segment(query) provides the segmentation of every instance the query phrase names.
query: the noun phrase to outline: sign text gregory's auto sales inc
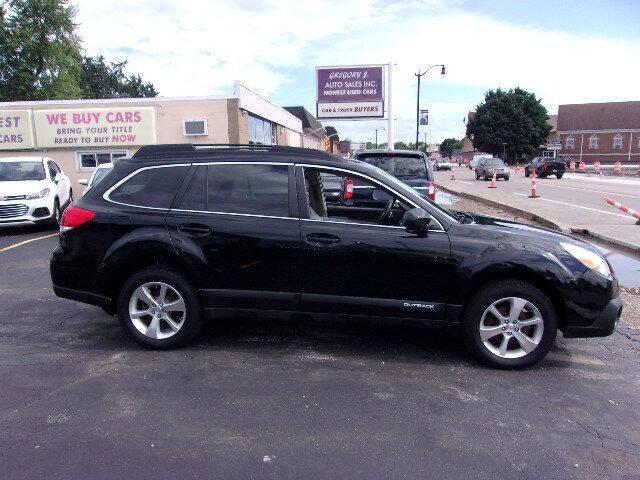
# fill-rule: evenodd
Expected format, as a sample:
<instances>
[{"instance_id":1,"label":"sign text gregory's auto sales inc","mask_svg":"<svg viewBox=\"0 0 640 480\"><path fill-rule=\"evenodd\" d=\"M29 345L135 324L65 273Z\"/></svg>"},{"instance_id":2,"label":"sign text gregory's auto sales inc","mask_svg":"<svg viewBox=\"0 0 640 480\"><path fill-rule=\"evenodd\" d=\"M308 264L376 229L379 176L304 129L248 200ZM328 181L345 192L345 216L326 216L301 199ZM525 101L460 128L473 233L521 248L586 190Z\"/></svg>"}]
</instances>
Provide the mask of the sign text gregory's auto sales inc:
<instances>
[{"instance_id":1,"label":"sign text gregory's auto sales inc","mask_svg":"<svg viewBox=\"0 0 640 480\"><path fill-rule=\"evenodd\" d=\"M66 148L127 146L151 144L157 143L156 135L155 112L154 107L122 107L124 108L60 109L48 109L28 111L12 110L0 110L0 150L15 150L39 148Z\"/></svg>"},{"instance_id":2,"label":"sign text gregory's auto sales inc","mask_svg":"<svg viewBox=\"0 0 640 480\"><path fill-rule=\"evenodd\" d=\"M360 118L384 118L384 66L337 66L335 67L317 67L317 118L349 119Z\"/></svg>"}]
</instances>

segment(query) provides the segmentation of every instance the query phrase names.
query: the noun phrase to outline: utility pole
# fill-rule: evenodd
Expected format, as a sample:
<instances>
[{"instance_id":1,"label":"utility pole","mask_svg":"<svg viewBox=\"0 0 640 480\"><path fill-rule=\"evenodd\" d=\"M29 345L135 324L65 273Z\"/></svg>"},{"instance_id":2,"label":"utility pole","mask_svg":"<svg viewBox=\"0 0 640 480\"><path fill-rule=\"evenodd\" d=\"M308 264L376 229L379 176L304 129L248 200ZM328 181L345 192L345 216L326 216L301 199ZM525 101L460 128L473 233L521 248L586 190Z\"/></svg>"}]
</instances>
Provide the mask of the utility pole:
<instances>
[{"instance_id":1,"label":"utility pole","mask_svg":"<svg viewBox=\"0 0 640 480\"><path fill-rule=\"evenodd\" d=\"M443 77L446 73L446 68L444 64L429 65L424 72L419 71L414 74L417 78L417 99L416 122L416 150L418 145L419 137L419 132L420 110L420 87L421 77L427 74L429 70L437 66L441 68L441 74Z\"/></svg>"},{"instance_id":2,"label":"utility pole","mask_svg":"<svg viewBox=\"0 0 640 480\"><path fill-rule=\"evenodd\" d=\"M395 138L395 128L393 114L393 108L392 95L393 91L392 86L392 82L393 62L389 62L387 70L387 105L388 125L387 129L388 137L388 147L390 150L394 150Z\"/></svg>"}]
</instances>

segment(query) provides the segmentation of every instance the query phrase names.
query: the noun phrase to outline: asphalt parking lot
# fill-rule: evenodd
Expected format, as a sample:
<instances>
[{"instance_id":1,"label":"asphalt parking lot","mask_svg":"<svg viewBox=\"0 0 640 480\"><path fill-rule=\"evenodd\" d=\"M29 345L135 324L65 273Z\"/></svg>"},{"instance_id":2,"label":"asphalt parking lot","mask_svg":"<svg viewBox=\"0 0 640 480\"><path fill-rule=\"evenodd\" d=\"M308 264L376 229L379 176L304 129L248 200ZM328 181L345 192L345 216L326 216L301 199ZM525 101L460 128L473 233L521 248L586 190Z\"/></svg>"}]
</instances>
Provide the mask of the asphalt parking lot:
<instances>
[{"instance_id":1,"label":"asphalt parking lot","mask_svg":"<svg viewBox=\"0 0 640 480\"><path fill-rule=\"evenodd\" d=\"M55 234L53 230L30 229L0 232L0 462L3 479L232 478L378 479L401 478L640 479L640 332L622 324L613 336L601 339L559 339L547 359L531 370L511 372L486 369L473 362L456 336L408 325L333 322L321 324L304 319L281 321L252 318L226 319L211 325L189 349L160 352L142 350L127 338L116 321L98 308L56 298L50 287L47 258L58 241L55 236L13 246L29 239Z\"/></svg>"}]
</instances>

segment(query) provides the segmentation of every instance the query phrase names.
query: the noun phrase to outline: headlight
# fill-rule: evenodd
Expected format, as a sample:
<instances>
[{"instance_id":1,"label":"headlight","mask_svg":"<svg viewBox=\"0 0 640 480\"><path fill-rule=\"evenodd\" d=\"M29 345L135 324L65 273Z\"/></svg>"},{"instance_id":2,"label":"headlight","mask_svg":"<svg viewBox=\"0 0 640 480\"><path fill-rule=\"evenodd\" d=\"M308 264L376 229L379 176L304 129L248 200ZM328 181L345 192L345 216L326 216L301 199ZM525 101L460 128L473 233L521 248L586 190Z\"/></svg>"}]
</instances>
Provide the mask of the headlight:
<instances>
[{"instance_id":1,"label":"headlight","mask_svg":"<svg viewBox=\"0 0 640 480\"><path fill-rule=\"evenodd\" d=\"M611 277L612 274L609 265L603 257L585 248L572 244L561 242L560 244L565 251L566 251L588 268L606 277Z\"/></svg>"},{"instance_id":2,"label":"headlight","mask_svg":"<svg viewBox=\"0 0 640 480\"><path fill-rule=\"evenodd\" d=\"M36 199L45 197L49 194L50 190L49 188L45 188L40 191L36 193L30 194L25 196L25 199Z\"/></svg>"}]
</instances>

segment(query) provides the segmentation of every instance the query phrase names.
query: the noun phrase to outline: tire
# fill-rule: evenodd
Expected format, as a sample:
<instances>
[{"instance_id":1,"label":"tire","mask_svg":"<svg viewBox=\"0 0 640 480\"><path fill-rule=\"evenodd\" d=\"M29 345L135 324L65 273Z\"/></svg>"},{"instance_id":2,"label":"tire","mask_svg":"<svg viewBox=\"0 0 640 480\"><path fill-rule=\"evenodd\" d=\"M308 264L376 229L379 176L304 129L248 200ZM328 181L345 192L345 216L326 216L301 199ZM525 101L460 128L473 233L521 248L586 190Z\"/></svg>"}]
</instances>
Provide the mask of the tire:
<instances>
[{"instance_id":1,"label":"tire","mask_svg":"<svg viewBox=\"0 0 640 480\"><path fill-rule=\"evenodd\" d=\"M183 275L165 267L152 267L140 271L132 275L125 283L119 295L117 307L119 321L137 343L145 347L153 349L170 349L185 345L197 335L202 326L202 314L195 288ZM172 305L177 310L171 311L162 309L156 304L147 303L149 308L145 309L141 287L145 285L154 300L158 301L162 300L161 288L163 284L168 287L164 296L165 305ZM130 314L130 309L149 312L135 321ZM142 330L146 326L149 333L145 334ZM153 322L157 328L151 327ZM154 318L156 311L159 316ZM179 303L180 297L184 303Z\"/></svg>"},{"instance_id":2,"label":"tire","mask_svg":"<svg viewBox=\"0 0 640 480\"><path fill-rule=\"evenodd\" d=\"M528 177L530 176L530 172L527 170L525 170L525 177L529 178Z\"/></svg>"},{"instance_id":3,"label":"tire","mask_svg":"<svg viewBox=\"0 0 640 480\"><path fill-rule=\"evenodd\" d=\"M505 176L504 179L505 181L509 181L510 177L509 175Z\"/></svg>"},{"instance_id":4,"label":"tire","mask_svg":"<svg viewBox=\"0 0 640 480\"><path fill-rule=\"evenodd\" d=\"M479 180L480 179L480 175L476 172L475 176L476 180Z\"/></svg>"},{"instance_id":5,"label":"tire","mask_svg":"<svg viewBox=\"0 0 640 480\"><path fill-rule=\"evenodd\" d=\"M558 174L556 175L557 179L561 179L563 176L563 174Z\"/></svg>"},{"instance_id":6,"label":"tire","mask_svg":"<svg viewBox=\"0 0 640 480\"><path fill-rule=\"evenodd\" d=\"M485 172L484 177L484 181L489 181L489 178L486 174Z\"/></svg>"},{"instance_id":7,"label":"tire","mask_svg":"<svg viewBox=\"0 0 640 480\"><path fill-rule=\"evenodd\" d=\"M490 283L477 292L467 304L462 325L462 332L466 345L477 360L492 367L507 369L519 369L531 366L543 359L552 347L555 341L557 332L557 319L555 311L549 299L538 289L532 285L518 280L504 280ZM518 305L524 305L514 323L510 310L513 304L508 299L516 296ZM496 305L496 309L503 317L499 318L487 311L491 305ZM533 325L521 325L528 320L532 321L537 317L543 319ZM480 334L481 324L487 333L484 342ZM527 350L523 349L520 339L527 345ZM506 338L506 351L501 350ZM510 317L511 323L506 325L506 317ZM492 350L486 345L485 341L491 344ZM520 319L524 314L525 318Z\"/></svg>"}]
</instances>

